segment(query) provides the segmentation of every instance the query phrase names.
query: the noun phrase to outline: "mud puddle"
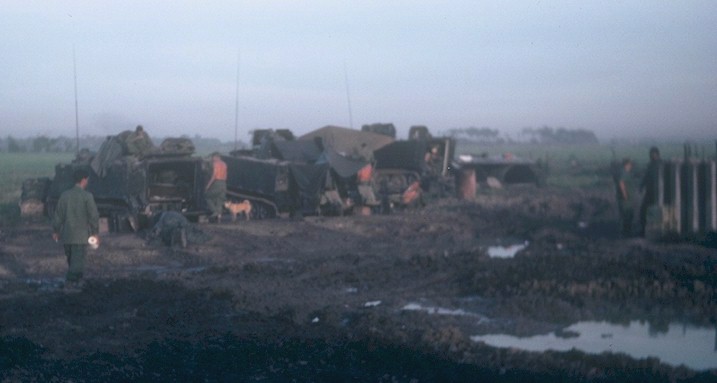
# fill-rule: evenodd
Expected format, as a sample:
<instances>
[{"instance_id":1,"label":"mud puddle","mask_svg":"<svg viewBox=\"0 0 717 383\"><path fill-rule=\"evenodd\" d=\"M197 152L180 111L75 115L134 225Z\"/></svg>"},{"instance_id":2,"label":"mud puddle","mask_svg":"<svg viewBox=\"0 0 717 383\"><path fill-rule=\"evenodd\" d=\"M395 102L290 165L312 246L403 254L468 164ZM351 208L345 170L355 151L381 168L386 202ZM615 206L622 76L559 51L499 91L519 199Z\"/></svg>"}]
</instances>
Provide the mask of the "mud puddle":
<instances>
[{"instance_id":1,"label":"mud puddle","mask_svg":"<svg viewBox=\"0 0 717 383\"><path fill-rule=\"evenodd\" d=\"M549 350L558 351L568 351L574 349L593 354L599 354L605 352L626 354L637 359L653 357L673 366L683 365L696 370L704 370L717 368L717 329L676 323L671 323L666 329L654 330L646 323L639 321L631 321L628 326L602 322L586 321L577 323L556 332L528 337L519 337L503 334L480 335L471 337L473 341L486 343L491 346L502 348L516 348L529 351L542 352Z\"/></svg>"},{"instance_id":2,"label":"mud puddle","mask_svg":"<svg viewBox=\"0 0 717 383\"><path fill-rule=\"evenodd\" d=\"M479 240L480 248L484 249L490 258L513 258L518 253L526 249L529 245L529 241L516 238L497 238L486 240Z\"/></svg>"}]
</instances>

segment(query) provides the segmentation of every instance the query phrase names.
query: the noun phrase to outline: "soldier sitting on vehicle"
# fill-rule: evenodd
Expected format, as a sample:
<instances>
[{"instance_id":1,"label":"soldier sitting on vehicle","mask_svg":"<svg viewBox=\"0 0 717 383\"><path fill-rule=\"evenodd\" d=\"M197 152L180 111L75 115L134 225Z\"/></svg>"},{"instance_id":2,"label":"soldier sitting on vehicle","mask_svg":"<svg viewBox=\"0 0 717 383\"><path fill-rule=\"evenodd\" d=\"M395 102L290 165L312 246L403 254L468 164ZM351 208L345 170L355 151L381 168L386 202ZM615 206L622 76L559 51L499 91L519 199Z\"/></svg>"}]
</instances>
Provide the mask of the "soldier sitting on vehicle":
<instances>
[{"instance_id":1,"label":"soldier sitting on vehicle","mask_svg":"<svg viewBox=\"0 0 717 383\"><path fill-rule=\"evenodd\" d=\"M132 155L143 156L151 152L154 146L150 138L141 125L138 125L134 132L130 133L125 141L127 150L127 154Z\"/></svg>"}]
</instances>

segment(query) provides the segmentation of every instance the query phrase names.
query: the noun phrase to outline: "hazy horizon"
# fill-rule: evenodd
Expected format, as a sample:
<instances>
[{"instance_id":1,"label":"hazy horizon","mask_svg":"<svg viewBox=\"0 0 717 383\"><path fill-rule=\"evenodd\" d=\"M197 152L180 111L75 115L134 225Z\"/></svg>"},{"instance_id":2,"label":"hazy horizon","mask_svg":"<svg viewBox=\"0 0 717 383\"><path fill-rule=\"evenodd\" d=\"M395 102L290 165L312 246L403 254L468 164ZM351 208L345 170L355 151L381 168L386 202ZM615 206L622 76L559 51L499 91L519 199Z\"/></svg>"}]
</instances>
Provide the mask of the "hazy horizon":
<instances>
[{"instance_id":1,"label":"hazy horizon","mask_svg":"<svg viewBox=\"0 0 717 383\"><path fill-rule=\"evenodd\" d=\"M602 141L617 137L665 139L669 137L714 138L717 125L717 1L615 3L551 1L508 3L496 1L293 2L271 1L151 2L93 2L81 1L32 2L7 0L0 11L4 21L1 26L0 136L75 135L73 46L76 53L80 134L107 135L141 124L154 136L198 135L232 141L234 137L237 70L239 66L239 139L246 142L250 130L261 128L287 128L299 135L326 125L359 126L375 122L394 123L403 138L411 125L424 125L437 132L460 127L489 127L514 136L524 128L547 126L593 130Z\"/></svg>"}]
</instances>

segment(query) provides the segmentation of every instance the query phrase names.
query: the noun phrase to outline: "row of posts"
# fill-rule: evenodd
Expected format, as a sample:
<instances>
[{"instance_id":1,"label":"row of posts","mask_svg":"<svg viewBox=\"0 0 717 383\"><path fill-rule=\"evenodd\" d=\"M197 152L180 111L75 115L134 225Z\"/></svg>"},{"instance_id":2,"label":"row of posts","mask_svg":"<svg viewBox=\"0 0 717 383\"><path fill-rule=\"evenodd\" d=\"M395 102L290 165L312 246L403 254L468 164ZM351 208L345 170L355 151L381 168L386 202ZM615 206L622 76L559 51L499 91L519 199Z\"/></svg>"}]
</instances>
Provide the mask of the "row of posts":
<instances>
[{"instance_id":1,"label":"row of posts","mask_svg":"<svg viewBox=\"0 0 717 383\"><path fill-rule=\"evenodd\" d=\"M695 159L692 155L692 148L685 144L683 160L663 161L658 168L655 189L657 193L655 201L661 212L661 222L653 222L653 228L655 224L660 226L661 235L675 234L682 237L693 237L717 232L717 166L715 160L701 159Z\"/></svg>"}]
</instances>

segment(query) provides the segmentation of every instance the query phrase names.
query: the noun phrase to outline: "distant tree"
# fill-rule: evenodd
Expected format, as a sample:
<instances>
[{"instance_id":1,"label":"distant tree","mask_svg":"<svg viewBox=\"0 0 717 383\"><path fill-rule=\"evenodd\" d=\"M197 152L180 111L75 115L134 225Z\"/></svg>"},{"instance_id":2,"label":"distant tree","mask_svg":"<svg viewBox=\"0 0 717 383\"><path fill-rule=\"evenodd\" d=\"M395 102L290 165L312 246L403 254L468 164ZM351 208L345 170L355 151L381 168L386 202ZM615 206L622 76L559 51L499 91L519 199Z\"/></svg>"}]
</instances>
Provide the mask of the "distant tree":
<instances>
[{"instance_id":1,"label":"distant tree","mask_svg":"<svg viewBox=\"0 0 717 383\"><path fill-rule=\"evenodd\" d=\"M593 131L582 129L577 129L555 128L544 126L536 129L532 128L524 128L521 132L522 135L529 137L529 142L543 144L597 144L598 140Z\"/></svg>"},{"instance_id":2,"label":"distant tree","mask_svg":"<svg viewBox=\"0 0 717 383\"><path fill-rule=\"evenodd\" d=\"M504 139L500 137L500 133L497 129L493 129L486 127L476 128L478 127L468 127L464 128L453 128L448 130L448 134L453 137L462 138L481 143L503 143Z\"/></svg>"},{"instance_id":3,"label":"distant tree","mask_svg":"<svg viewBox=\"0 0 717 383\"><path fill-rule=\"evenodd\" d=\"M8 146L8 152L15 153L21 152L25 151L25 149L18 141L18 140L11 136L7 136Z\"/></svg>"},{"instance_id":4,"label":"distant tree","mask_svg":"<svg viewBox=\"0 0 717 383\"><path fill-rule=\"evenodd\" d=\"M53 151L53 147L58 140L58 138L49 138L43 135L37 137L32 140L32 152L49 152Z\"/></svg>"}]
</instances>

